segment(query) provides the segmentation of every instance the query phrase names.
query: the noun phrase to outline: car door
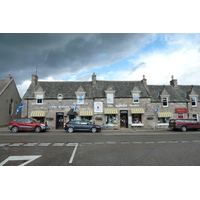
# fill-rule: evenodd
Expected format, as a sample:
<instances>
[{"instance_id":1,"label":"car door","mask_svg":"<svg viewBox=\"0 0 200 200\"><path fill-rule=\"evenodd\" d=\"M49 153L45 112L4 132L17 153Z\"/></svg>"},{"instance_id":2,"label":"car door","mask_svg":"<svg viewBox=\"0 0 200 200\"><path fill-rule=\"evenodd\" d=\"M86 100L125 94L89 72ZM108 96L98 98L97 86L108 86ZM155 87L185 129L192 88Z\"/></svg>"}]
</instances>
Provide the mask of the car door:
<instances>
[{"instance_id":1,"label":"car door","mask_svg":"<svg viewBox=\"0 0 200 200\"><path fill-rule=\"evenodd\" d=\"M26 130L34 130L34 122L32 120L28 119L24 119L26 128Z\"/></svg>"},{"instance_id":2,"label":"car door","mask_svg":"<svg viewBox=\"0 0 200 200\"><path fill-rule=\"evenodd\" d=\"M81 122L81 130L84 131L89 131L90 129L90 125L87 125L89 124L85 121L81 121L80 124Z\"/></svg>"}]
</instances>

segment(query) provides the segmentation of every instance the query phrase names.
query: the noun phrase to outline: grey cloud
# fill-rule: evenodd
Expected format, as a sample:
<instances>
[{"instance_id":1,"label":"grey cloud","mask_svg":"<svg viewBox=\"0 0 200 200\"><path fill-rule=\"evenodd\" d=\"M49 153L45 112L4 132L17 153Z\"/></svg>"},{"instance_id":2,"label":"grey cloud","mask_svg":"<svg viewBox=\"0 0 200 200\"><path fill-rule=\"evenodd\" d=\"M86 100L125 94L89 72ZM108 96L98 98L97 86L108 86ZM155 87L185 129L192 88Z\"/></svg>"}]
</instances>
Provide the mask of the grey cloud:
<instances>
[{"instance_id":1,"label":"grey cloud","mask_svg":"<svg viewBox=\"0 0 200 200\"><path fill-rule=\"evenodd\" d=\"M38 66L38 72L39 78L45 78L49 76L55 77L57 75L66 73L67 74L80 72L83 68L88 70L106 65L112 64L130 55L133 55L137 50L150 41L153 36L152 34L123 34L119 33L111 34L83 34L79 33L75 34L63 34L65 33L55 34L44 33L38 34L29 34L31 33L23 34L18 33L16 34L0 34L0 79L4 79L9 73L13 76L18 84L25 80L30 79L31 74L35 73L36 66Z\"/></svg>"}]
</instances>

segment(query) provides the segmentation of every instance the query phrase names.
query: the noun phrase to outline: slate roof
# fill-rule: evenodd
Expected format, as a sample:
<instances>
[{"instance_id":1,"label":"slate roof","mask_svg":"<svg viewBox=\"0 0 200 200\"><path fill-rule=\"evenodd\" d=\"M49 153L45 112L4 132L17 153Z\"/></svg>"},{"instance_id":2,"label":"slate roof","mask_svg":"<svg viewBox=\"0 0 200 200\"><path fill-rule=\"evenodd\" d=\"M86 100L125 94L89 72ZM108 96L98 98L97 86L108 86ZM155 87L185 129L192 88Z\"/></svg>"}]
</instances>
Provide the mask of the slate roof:
<instances>
[{"instance_id":1,"label":"slate roof","mask_svg":"<svg viewBox=\"0 0 200 200\"><path fill-rule=\"evenodd\" d=\"M161 94L165 95L169 95L169 101L179 101L181 102L190 101L189 96L193 88L193 94L198 95L198 100L200 100L200 86L196 85L193 86L189 85L179 85L176 87L169 85L150 85L144 86L141 81L102 81L96 80L96 84L92 84L92 81L86 81L82 82L74 81L53 82L49 81L38 81L38 83L35 87L33 84L30 85L23 98L24 99L31 99L35 97L34 93L40 86L45 92L45 98L50 99L57 99L58 94L62 94L64 99L76 99L76 92L80 86L84 89L85 93L85 98L105 98L106 96L105 92L110 86L115 92L115 98L132 98L131 92L134 88L138 88L140 92L140 98L151 98L151 101L154 102L161 101L160 96Z\"/></svg>"},{"instance_id":2,"label":"slate roof","mask_svg":"<svg viewBox=\"0 0 200 200\"><path fill-rule=\"evenodd\" d=\"M62 82L48 82L38 81L38 85L34 86L31 84L24 96L23 99L30 98L34 98L34 93L36 88L40 86L41 86L45 92L45 98L57 98L57 94L62 94L64 99L65 98L76 98L76 94L75 93L81 85L82 87L86 93L86 98L105 98L106 96L105 92L108 88L109 86L113 87L111 88L116 91L115 93L115 97L119 98L132 97L131 92L135 86L137 86L141 92L141 94L140 92L141 98L149 97L149 95L147 91L143 85L141 81L96 81L96 85L93 85L91 81L86 82L68 82L70 81Z\"/></svg>"}]
</instances>

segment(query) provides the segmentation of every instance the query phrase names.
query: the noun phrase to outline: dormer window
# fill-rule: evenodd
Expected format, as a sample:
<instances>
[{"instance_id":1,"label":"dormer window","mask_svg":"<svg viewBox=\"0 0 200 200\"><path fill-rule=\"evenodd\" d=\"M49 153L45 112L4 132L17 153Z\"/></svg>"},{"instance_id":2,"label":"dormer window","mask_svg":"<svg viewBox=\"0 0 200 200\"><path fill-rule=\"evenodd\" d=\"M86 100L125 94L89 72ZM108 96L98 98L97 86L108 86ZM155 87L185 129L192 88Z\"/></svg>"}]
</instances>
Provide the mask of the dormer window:
<instances>
[{"instance_id":1,"label":"dormer window","mask_svg":"<svg viewBox=\"0 0 200 200\"><path fill-rule=\"evenodd\" d=\"M191 97L191 101L192 107L196 107L197 105L197 98L195 97Z\"/></svg>"},{"instance_id":2,"label":"dormer window","mask_svg":"<svg viewBox=\"0 0 200 200\"><path fill-rule=\"evenodd\" d=\"M63 100L63 96L64 95L60 94L57 96L58 100L58 101L62 101Z\"/></svg>"},{"instance_id":3,"label":"dormer window","mask_svg":"<svg viewBox=\"0 0 200 200\"><path fill-rule=\"evenodd\" d=\"M139 93L134 92L132 93L133 99L133 103L139 103Z\"/></svg>"},{"instance_id":4,"label":"dormer window","mask_svg":"<svg viewBox=\"0 0 200 200\"><path fill-rule=\"evenodd\" d=\"M162 97L162 103L163 107L168 107L168 97Z\"/></svg>"},{"instance_id":5,"label":"dormer window","mask_svg":"<svg viewBox=\"0 0 200 200\"><path fill-rule=\"evenodd\" d=\"M107 103L112 103L110 104L114 103L114 97L113 93L107 93Z\"/></svg>"},{"instance_id":6,"label":"dormer window","mask_svg":"<svg viewBox=\"0 0 200 200\"><path fill-rule=\"evenodd\" d=\"M36 104L43 104L43 102L44 94L40 93L39 93L37 94L36 95Z\"/></svg>"},{"instance_id":7,"label":"dormer window","mask_svg":"<svg viewBox=\"0 0 200 200\"><path fill-rule=\"evenodd\" d=\"M77 97L77 103L80 104L84 104L84 94L79 94L77 95L78 99Z\"/></svg>"}]
</instances>

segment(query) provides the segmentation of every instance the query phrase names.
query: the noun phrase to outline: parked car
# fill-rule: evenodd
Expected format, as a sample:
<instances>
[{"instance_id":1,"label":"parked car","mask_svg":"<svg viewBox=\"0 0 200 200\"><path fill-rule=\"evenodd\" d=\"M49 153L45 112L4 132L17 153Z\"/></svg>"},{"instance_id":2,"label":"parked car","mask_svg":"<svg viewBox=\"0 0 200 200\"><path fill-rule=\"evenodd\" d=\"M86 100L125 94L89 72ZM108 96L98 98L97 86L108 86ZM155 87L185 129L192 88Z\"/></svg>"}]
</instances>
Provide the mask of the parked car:
<instances>
[{"instance_id":1,"label":"parked car","mask_svg":"<svg viewBox=\"0 0 200 200\"><path fill-rule=\"evenodd\" d=\"M65 130L70 133L74 132L75 131L90 131L94 133L96 132L100 132L101 130L101 126L92 124L88 121L76 120L72 120L68 122L65 125Z\"/></svg>"},{"instance_id":2,"label":"parked car","mask_svg":"<svg viewBox=\"0 0 200 200\"><path fill-rule=\"evenodd\" d=\"M197 121L193 119L170 119L169 124L169 129L176 130L180 130L184 132L188 130L195 130L200 129L200 122Z\"/></svg>"},{"instance_id":3,"label":"parked car","mask_svg":"<svg viewBox=\"0 0 200 200\"><path fill-rule=\"evenodd\" d=\"M49 127L44 123L40 123L36 120L32 118L15 118L11 120L8 126L8 130L9 128L12 132L17 133L19 131L25 130L26 131L34 131L38 133L42 131L43 132L50 129L50 127Z\"/></svg>"}]
</instances>

